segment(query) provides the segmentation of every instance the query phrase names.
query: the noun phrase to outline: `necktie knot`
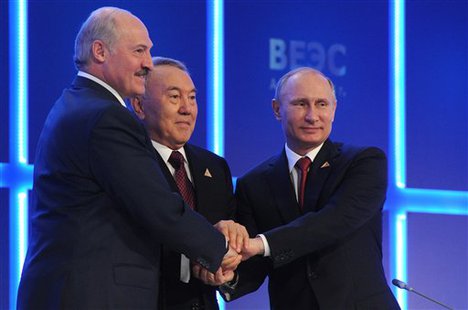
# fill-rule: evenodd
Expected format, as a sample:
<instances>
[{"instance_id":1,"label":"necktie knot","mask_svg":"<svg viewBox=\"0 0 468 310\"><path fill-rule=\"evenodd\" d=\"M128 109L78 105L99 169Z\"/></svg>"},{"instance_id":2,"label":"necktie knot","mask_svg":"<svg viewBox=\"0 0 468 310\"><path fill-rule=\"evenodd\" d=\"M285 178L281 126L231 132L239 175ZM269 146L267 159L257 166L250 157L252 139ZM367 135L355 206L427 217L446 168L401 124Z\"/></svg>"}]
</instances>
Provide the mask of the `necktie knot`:
<instances>
[{"instance_id":1,"label":"necktie knot","mask_svg":"<svg viewBox=\"0 0 468 310\"><path fill-rule=\"evenodd\" d=\"M303 157L298 160L295 165L303 174L306 173L309 168L311 164L311 162L310 158L306 156L307 157Z\"/></svg>"},{"instance_id":2,"label":"necktie knot","mask_svg":"<svg viewBox=\"0 0 468 310\"><path fill-rule=\"evenodd\" d=\"M178 170L184 163L184 158L182 154L178 151L173 151L170 156L168 161L174 168L174 169Z\"/></svg>"}]
</instances>

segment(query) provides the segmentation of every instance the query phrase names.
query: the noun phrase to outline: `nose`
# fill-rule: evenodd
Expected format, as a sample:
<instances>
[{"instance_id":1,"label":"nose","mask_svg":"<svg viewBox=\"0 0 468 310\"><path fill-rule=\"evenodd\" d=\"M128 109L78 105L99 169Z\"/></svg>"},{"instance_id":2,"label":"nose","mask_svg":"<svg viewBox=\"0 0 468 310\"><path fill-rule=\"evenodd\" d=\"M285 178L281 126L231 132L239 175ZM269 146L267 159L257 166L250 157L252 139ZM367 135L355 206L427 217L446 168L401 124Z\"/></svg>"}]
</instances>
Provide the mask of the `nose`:
<instances>
[{"instance_id":1,"label":"nose","mask_svg":"<svg viewBox=\"0 0 468 310\"><path fill-rule=\"evenodd\" d=\"M314 106L310 106L306 109L305 120L308 122L313 123L317 121L318 119L316 108Z\"/></svg>"},{"instance_id":2,"label":"nose","mask_svg":"<svg viewBox=\"0 0 468 310\"><path fill-rule=\"evenodd\" d=\"M153 64L151 55L149 51L147 51L142 63L143 68L148 69L146 70L151 71L153 68Z\"/></svg>"},{"instance_id":3,"label":"nose","mask_svg":"<svg viewBox=\"0 0 468 310\"><path fill-rule=\"evenodd\" d=\"M179 111L181 114L189 115L192 114L195 108L196 103L192 99L187 96L181 96L181 102L180 106Z\"/></svg>"}]
</instances>

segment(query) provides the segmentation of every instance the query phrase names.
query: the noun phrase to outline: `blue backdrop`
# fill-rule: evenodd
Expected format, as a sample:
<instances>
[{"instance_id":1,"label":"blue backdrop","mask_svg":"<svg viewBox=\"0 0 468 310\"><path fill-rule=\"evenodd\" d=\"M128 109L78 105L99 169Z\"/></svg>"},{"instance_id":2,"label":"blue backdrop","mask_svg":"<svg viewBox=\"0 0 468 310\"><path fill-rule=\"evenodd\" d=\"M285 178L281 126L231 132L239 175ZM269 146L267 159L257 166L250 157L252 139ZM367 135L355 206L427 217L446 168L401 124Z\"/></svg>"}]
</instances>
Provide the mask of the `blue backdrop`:
<instances>
[{"instance_id":1,"label":"blue backdrop","mask_svg":"<svg viewBox=\"0 0 468 310\"><path fill-rule=\"evenodd\" d=\"M435 1L238 1L4 1L0 1L0 95L4 100L0 112L0 310L14 307L15 284L21 236L17 220L28 207L28 199L20 195L30 192L32 167L36 143L48 111L63 89L69 85L76 73L72 61L74 38L81 24L93 9L106 5L118 6L130 10L147 24L154 46L152 54L180 59L188 65L198 90L199 116L192 142L204 147L210 146L212 126L223 127L224 135L219 137L234 176L239 176L261 161L278 152L284 143L281 131L271 112L274 82L284 73L297 66L308 65L324 71L336 84L338 107L331 139L363 145L375 145L385 150L390 158L389 172L391 179L384 220L384 263L388 278L399 277L417 289L458 309L468 309L468 4L467 0ZM217 55L211 50L214 42L209 26L214 19L224 21L223 43L224 59L217 72L225 81L216 91L224 91L224 98L212 100L210 92L214 84L210 71ZM226 305L226 309L268 309L268 297L263 286L260 291ZM403 309L438 309L418 296L397 293ZM208 113L214 106L224 107L223 122L214 125ZM22 9L18 3L24 3L26 37L20 37L18 12ZM17 60L23 51L27 68L23 72ZM207 14L221 4L218 14ZM19 81L26 81L26 88L17 87Z\"/></svg>"}]
</instances>

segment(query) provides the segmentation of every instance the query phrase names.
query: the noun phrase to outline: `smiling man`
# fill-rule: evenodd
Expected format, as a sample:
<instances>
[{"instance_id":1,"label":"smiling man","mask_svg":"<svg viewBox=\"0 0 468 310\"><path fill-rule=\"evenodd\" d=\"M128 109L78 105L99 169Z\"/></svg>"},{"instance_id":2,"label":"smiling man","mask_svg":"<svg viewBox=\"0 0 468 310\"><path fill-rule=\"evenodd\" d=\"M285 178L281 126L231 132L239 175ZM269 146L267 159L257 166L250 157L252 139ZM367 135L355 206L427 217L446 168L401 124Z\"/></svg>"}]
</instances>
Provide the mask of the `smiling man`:
<instances>
[{"instance_id":1,"label":"smiling man","mask_svg":"<svg viewBox=\"0 0 468 310\"><path fill-rule=\"evenodd\" d=\"M154 57L153 62L154 68L148 77L147 87L145 95L132 99L132 107L139 119L140 118L152 139L152 143L158 154L159 163L173 191L181 193L182 197L198 212L218 227L222 225L228 225L246 238L248 238L245 228L230 221L222 221L232 218L235 212L233 190L230 169L224 159L209 151L188 143L194 129L198 112L198 108L196 95L197 91L185 65L179 61L170 58ZM190 273L190 263L180 252L172 250L168 247L164 247L163 252L162 271L162 280L160 290L160 309L166 310L217 309L216 290L214 286L204 284ZM192 195L187 196L186 190L177 178L182 175ZM176 154L181 162L174 166ZM230 277L226 277L225 281L232 280L233 272Z\"/></svg>"},{"instance_id":2,"label":"smiling man","mask_svg":"<svg viewBox=\"0 0 468 310\"><path fill-rule=\"evenodd\" d=\"M240 265L238 271L238 284L225 288L225 299L232 300L257 289L268 275L270 304L272 309L394 309L399 307L386 282L382 265L382 210L386 195L387 179L386 157L382 151L373 147L357 147L333 142L329 139L337 106L333 83L320 72L311 68L304 67L290 71L279 80L272 106L275 118L281 123L286 143L280 154L269 159L238 179L236 188L237 210L237 220L246 227L252 237L259 236L250 242L251 247L243 253L243 258L254 255L259 255Z\"/></svg>"},{"instance_id":3,"label":"smiling man","mask_svg":"<svg viewBox=\"0 0 468 310\"><path fill-rule=\"evenodd\" d=\"M146 75L153 67L150 52L152 45L147 29L139 19L127 11L107 6L94 11L83 24L76 38L75 61L78 73L71 87L66 89L51 109L38 142L34 171L33 199L29 245L18 294L18 309L158 309L158 300L161 246L167 245L213 272L222 273L220 266L224 256L230 261L238 256L234 250L226 247L226 238L205 219L192 210L170 187L158 163L157 157L146 131L125 106L124 99L145 94ZM184 127L193 120L184 120Z\"/></svg>"}]
</instances>

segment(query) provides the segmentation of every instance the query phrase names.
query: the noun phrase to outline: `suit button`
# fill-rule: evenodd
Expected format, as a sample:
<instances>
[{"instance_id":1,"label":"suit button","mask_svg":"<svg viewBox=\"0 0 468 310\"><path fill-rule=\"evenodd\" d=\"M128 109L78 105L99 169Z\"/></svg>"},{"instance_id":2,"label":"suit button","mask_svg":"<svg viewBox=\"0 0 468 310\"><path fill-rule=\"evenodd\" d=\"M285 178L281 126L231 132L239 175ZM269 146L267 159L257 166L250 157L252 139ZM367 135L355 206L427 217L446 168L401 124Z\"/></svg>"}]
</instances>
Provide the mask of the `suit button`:
<instances>
[{"instance_id":1,"label":"suit button","mask_svg":"<svg viewBox=\"0 0 468 310\"><path fill-rule=\"evenodd\" d=\"M201 309L199 304L198 303L194 303L193 305L192 303L191 310L200 310Z\"/></svg>"}]
</instances>

